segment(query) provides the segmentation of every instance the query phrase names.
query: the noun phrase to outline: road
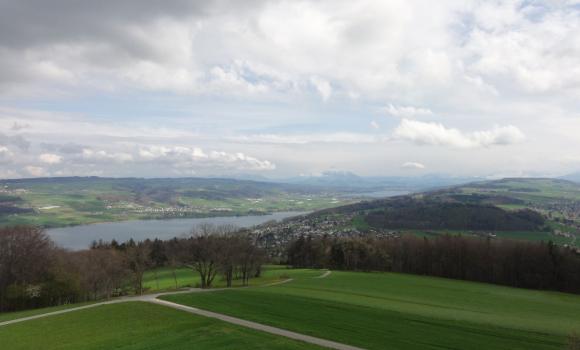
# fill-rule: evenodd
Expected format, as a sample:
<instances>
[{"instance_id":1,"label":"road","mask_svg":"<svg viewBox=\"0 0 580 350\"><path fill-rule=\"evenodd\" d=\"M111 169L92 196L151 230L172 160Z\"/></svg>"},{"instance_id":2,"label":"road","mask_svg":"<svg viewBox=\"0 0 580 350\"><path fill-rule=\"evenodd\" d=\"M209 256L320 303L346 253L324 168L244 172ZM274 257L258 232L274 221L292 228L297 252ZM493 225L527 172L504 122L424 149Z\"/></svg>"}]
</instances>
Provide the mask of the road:
<instances>
[{"instance_id":1,"label":"road","mask_svg":"<svg viewBox=\"0 0 580 350\"><path fill-rule=\"evenodd\" d=\"M0 327L32 320L88 309L100 306L133 301L147 302L167 307L197 315L211 318L248 328L273 334L332 349L343 350L364 350L364 349L328 340L286 330L226 315L183 305L159 299L160 296L188 293L198 293L211 292L224 289L217 289L205 290L192 288L186 290L127 297L122 297L114 300L103 302L62 310L26 317L8 321L0 322ZM291 282L292 278L283 281L270 284L266 286L272 286ZM325 273L314 278L324 278L330 275L331 271L326 271Z\"/></svg>"}]
</instances>

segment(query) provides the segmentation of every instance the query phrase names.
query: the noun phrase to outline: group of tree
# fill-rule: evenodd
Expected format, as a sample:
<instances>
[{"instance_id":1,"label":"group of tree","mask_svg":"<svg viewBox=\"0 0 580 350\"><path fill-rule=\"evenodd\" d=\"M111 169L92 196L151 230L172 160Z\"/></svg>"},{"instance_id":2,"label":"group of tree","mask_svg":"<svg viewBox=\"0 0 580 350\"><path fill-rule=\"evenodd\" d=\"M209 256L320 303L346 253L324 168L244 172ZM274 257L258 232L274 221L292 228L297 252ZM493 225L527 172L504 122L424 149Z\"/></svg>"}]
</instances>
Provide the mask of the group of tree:
<instances>
[{"instance_id":1,"label":"group of tree","mask_svg":"<svg viewBox=\"0 0 580 350\"><path fill-rule=\"evenodd\" d=\"M536 231L544 229L545 221L542 215L534 211L527 209L512 211L507 211L491 204L469 203L426 199L418 200L405 198L389 202L381 209L373 210L365 217L366 222L373 227L391 229L442 229L508 231Z\"/></svg>"},{"instance_id":2,"label":"group of tree","mask_svg":"<svg viewBox=\"0 0 580 350\"><path fill-rule=\"evenodd\" d=\"M41 228L30 226L0 228L0 312L19 310L108 298L119 295L144 293L144 277L146 272L161 267L171 267L177 287L176 268L188 267L200 275L200 287L211 288L217 275L222 276L227 286L231 286L236 278L246 285L251 277L259 276L264 255L248 235L240 233L232 226L201 225L187 238L177 238L167 241L156 240L117 242L93 242L88 250L70 251L57 247Z\"/></svg>"},{"instance_id":3,"label":"group of tree","mask_svg":"<svg viewBox=\"0 0 580 350\"><path fill-rule=\"evenodd\" d=\"M367 237L363 238L301 237L290 244L287 250L288 264L297 267L310 267L357 271L387 271L425 275L505 285L524 288L552 290L576 293L580 293L580 255L570 249L555 245L551 242L535 242L448 235L440 235L433 238L423 238L412 235L405 235L399 238L387 238Z\"/></svg>"}]
</instances>

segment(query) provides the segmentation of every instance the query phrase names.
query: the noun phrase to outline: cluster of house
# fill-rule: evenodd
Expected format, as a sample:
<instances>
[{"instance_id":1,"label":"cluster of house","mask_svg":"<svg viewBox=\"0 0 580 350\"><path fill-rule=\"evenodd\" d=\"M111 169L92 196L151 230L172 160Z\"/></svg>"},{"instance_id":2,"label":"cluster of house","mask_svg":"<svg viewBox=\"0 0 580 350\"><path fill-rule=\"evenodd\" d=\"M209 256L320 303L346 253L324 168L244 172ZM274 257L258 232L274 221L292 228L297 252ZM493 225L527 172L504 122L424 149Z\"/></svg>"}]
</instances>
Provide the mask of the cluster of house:
<instances>
[{"instance_id":1,"label":"cluster of house","mask_svg":"<svg viewBox=\"0 0 580 350\"><path fill-rule=\"evenodd\" d=\"M353 237L366 236L370 234L380 237L397 236L401 233L394 231L383 231L372 229L369 231L363 232L353 227L352 222L355 214L330 214L326 215L308 215L296 217L279 222L269 222L250 229L251 234L256 238L260 246L264 248L273 256L282 256L287 244L301 237L321 237L325 236L340 237Z\"/></svg>"}]
</instances>

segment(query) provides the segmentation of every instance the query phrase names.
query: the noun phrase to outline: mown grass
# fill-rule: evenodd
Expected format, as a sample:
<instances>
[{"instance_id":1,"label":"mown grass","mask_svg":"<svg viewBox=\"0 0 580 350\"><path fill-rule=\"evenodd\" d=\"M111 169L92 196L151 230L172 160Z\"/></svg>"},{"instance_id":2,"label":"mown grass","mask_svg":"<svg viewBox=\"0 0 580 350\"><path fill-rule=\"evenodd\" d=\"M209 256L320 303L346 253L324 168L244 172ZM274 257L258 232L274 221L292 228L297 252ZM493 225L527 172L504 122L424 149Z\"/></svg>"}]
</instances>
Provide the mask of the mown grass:
<instances>
[{"instance_id":1,"label":"mown grass","mask_svg":"<svg viewBox=\"0 0 580 350\"><path fill-rule=\"evenodd\" d=\"M84 303L69 304L50 307L21 311L12 312L0 313L0 322L2 322L31 316L48 313L56 311L68 309L90 304L94 303L96 302L86 302Z\"/></svg>"},{"instance_id":2,"label":"mown grass","mask_svg":"<svg viewBox=\"0 0 580 350\"><path fill-rule=\"evenodd\" d=\"M163 298L171 301L219 312L308 334L371 349L563 349L567 333L580 329L580 296L558 293L524 290L477 283L399 274L333 272L330 276L324 279L298 278L291 283L271 287L222 291L218 292L167 296Z\"/></svg>"},{"instance_id":3,"label":"mown grass","mask_svg":"<svg viewBox=\"0 0 580 350\"><path fill-rule=\"evenodd\" d=\"M162 306L140 302L131 302L101 306L60 315L0 327L0 348L4 350L21 350L36 349L51 350L106 349L141 350L158 349L171 350L194 349L198 350L209 349L321 349L311 345L233 325L223 322L186 313Z\"/></svg>"},{"instance_id":4,"label":"mown grass","mask_svg":"<svg viewBox=\"0 0 580 350\"><path fill-rule=\"evenodd\" d=\"M148 271L144 274L144 286L147 292L151 292L171 290L190 287L197 287L200 283L200 279L199 274L190 268L181 267L174 270L171 268L160 268ZM318 270L303 269L290 269L283 266L273 265L265 265L262 270L261 277L250 279L249 286L258 286L281 281L288 278L299 277L313 277L320 273ZM218 288L225 287L226 284L224 279L218 275L214 281L213 287ZM233 280L233 287L240 287L242 285L240 280ZM173 273L175 270L175 278Z\"/></svg>"}]
</instances>

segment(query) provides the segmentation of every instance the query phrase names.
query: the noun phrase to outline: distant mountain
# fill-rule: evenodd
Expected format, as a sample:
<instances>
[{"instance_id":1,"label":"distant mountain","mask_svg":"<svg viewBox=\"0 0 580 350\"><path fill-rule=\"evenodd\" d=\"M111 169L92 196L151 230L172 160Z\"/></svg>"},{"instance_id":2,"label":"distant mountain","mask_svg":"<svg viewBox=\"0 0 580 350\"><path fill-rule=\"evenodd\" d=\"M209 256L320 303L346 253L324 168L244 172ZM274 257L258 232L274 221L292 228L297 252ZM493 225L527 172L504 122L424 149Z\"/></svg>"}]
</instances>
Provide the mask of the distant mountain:
<instances>
[{"instance_id":1,"label":"distant mountain","mask_svg":"<svg viewBox=\"0 0 580 350\"><path fill-rule=\"evenodd\" d=\"M412 192L457 185L479 180L479 178L456 177L434 174L426 175L418 177L376 176L365 177L357 175L351 172L343 171L327 171L318 176L302 176L280 180L281 182L306 185L312 185L322 187L339 188L343 190L379 191L387 189L394 190L399 190Z\"/></svg>"},{"instance_id":2,"label":"distant mountain","mask_svg":"<svg viewBox=\"0 0 580 350\"><path fill-rule=\"evenodd\" d=\"M578 173L574 173L570 174L560 177L560 179L571 181L575 182L580 183L580 172L576 172Z\"/></svg>"},{"instance_id":3,"label":"distant mountain","mask_svg":"<svg viewBox=\"0 0 580 350\"><path fill-rule=\"evenodd\" d=\"M544 231L549 229L546 225L547 220L552 219L548 214L545 218L541 212L563 212L570 213L575 210L580 202L580 184L562 179L538 178L505 178L507 179L474 182L420 193L360 202L324 210L311 215L326 215L331 214L350 215L357 218L364 226L382 229L397 229L503 231ZM558 227L573 230L572 226L565 226L558 221Z\"/></svg>"}]
</instances>

